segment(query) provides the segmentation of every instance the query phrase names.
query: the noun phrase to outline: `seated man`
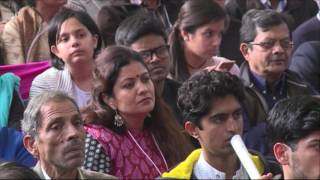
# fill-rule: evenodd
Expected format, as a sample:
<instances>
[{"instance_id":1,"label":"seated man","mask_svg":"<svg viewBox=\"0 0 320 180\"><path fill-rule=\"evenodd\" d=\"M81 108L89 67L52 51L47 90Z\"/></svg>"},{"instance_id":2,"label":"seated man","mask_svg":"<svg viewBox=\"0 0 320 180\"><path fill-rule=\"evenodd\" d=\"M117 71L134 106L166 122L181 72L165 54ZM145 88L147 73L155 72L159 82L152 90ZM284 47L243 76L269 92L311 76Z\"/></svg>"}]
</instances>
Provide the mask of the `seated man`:
<instances>
[{"instance_id":1,"label":"seated man","mask_svg":"<svg viewBox=\"0 0 320 180\"><path fill-rule=\"evenodd\" d=\"M246 61L240 68L240 76L244 81L246 88L246 97L244 102L244 106L246 111L246 116L244 122L244 140L249 148L257 150L265 155L269 154L265 137L265 121L267 114L276 102L284 98L304 94L312 94L317 93L295 73L288 69L288 60L293 44L290 39L290 34L288 26L283 16L278 12L271 10L258 10L254 9L247 12L243 17L241 31L241 42L240 49Z\"/></svg>"},{"instance_id":2,"label":"seated man","mask_svg":"<svg viewBox=\"0 0 320 180\"><path fill-rule=\"evenodd\" d=\"M268 125L267 126L268 134L273 147L273 152L277 160L281 164L283 171L284 179L320 179L320 97L304 96L298 96L278 102L270 112L267 121Z\"/></svg>"},{"instance_id":3,"label":"seated man","mask_svg":"<svg viewBox=\"0 0 320 180\"><path fill-rule=\"evenodd\" d=\"M80 113L75 101L63 93L59 92L49 91L32 98L27 107L24 114L24 117L21 123L23 131L25 135L23 141L25 147L32 155L38 159L38 162L34 169L41 179L109 179L113 178L112 176L97 172L85 170L78 168L84 163L85 147L85 133Z\"/></svg>"},{"instance_id":4,"label":"seated man","mask_svg":"<svg viewBox=\"0 0 320 180\"><path fill-rule=\"evenodd\" d=\"M171 60L169 51L169 47L167 44L167 38L164 27L158 19L153 17L150 13L139 12L134 15L127 18L121 23L116 32L115 39L117 45L123 45L128 47L138 52L142 56L145 63L147 65L151 75L151 77L159 93L165 101L171 108L175 114L178 121L182 125L182 118L179 110L176 104L177 98L177 91L181 84L177 82L168 78L170 62Z\"/></svg>"},{"instance_id":5,"label":"seated man","mask_svg":"<svg viewBox=\"0 0 320 180\"><path fill-rule=\"evenodd\" d=\"M169 172L163 174L162 178L197 179L247 179L249 178L246 172L240 162L230 143L231 138L236 134L242 134L243 124L241 103L244 98L244 89L241 80L235 76L228 73L220 72L212 72L202 71L192 76L189 80L184 82L178 92L178 105L185 120L185 129L188 133L199 141L201 148L196 150L189 155L186 160L178 165ZM262 157L257 154L251 154L251 158L255 163L261 175L267 172L274 172L271 167ZM262 176L262 178L271 178L272 174L268 173L267 175Z\"/></svg>"}]
</instances>

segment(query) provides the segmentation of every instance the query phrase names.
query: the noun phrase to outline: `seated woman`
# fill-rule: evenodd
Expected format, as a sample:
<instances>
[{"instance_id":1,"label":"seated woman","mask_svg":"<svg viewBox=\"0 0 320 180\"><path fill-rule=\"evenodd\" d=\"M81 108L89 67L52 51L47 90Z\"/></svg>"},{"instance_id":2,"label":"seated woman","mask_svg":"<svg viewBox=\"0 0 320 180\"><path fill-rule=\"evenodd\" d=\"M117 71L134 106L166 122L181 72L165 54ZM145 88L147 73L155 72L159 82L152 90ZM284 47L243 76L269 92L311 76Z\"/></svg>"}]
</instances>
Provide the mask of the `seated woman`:
<instances>
[{"instance_id":1,"label":"seated woman","mask_svg":"<svg viewBox=\"0 0 320 180\"><path fill-rule=\"evenodd\" d=\"M189 0L180 8L179 16L169 37L170 51L172 55L171 77L176 80L182 82L189 78L194 73L206 68L211 70L228 71L235 75L239 75L240 71L235 62L222 57L217 57L221 41L222 34L224 31L225 25L226 13L219 4L212 0Z\"/></svg>"},{"instance_id":2,"label":"seated woman","mask_svg":"<svg viewBox=\"0 0 320 180\"><path fill-rule=\"evenodd\" d=\"M86 141L86 157L84 168L108 173L116 176L122 179L154 179L183 159L193 149L186 138L182 133L182 129L174 119L174 116L157 93L147 68L140 55L136 52L120 46L111 46L102 51L95 61L93 99L91 104L84 112L84 118L87 124L85 128L88 134Z\"/></svg>"},{"instance_id":3,"label":"seated woman","mask_svg":"<svg viewBox=\"0 0 320 180\"><path fill-rule=\"evenodd\" d=\"M95 23L86 12L76 11L69 9L64 9L57 14L50 23L48 35L49 37L49 45L51 50L52 62L53 67L40 74L33 80L30 92L30 98L44 91L51 90L60 90L66 92L75 99L79 107L82 107L86 105L91 96L92 80L92 73L94 57L101 47L102 40L101 40L99 31Z\"/></svg>"},{"instance_id":4,"label":"seated woman","mask_svg":"<svg viewBox=\"0 0 320 180\"><path fill-rule=\"evenodd\" d=\"M29 62L44 60L48 60L50 58L49 49L50 49L47 43L48 39L48 35L46 29L48 24L52 18L66 2L67 0L52 1L36 0L28 1L29 5L20 9L17 14L4 26L2 37L4 54L4 64L23 64Z\"/></svg>"}]
</instances>

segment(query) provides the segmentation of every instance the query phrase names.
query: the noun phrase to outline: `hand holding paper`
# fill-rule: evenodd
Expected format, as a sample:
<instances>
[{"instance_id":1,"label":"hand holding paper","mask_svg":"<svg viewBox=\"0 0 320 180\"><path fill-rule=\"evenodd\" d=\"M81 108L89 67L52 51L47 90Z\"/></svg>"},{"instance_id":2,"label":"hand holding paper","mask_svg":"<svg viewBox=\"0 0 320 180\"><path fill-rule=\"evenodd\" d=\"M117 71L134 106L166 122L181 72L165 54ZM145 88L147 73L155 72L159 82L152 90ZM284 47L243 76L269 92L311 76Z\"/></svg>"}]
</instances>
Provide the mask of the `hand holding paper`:
<instances>
[{"instance_id":1,"label":"hand holding paper","mask_svg":"<svg viewBox=\"0 0 320 180\"><path fill-rule=\"evenodd\" d=\"M251 179L260 179L261 177L255 165L250 157L250 155L247 149L242 140L240 135L236 134L231 139L231 144L241 162L248 174Z\"/></svg>"}]
</instances>

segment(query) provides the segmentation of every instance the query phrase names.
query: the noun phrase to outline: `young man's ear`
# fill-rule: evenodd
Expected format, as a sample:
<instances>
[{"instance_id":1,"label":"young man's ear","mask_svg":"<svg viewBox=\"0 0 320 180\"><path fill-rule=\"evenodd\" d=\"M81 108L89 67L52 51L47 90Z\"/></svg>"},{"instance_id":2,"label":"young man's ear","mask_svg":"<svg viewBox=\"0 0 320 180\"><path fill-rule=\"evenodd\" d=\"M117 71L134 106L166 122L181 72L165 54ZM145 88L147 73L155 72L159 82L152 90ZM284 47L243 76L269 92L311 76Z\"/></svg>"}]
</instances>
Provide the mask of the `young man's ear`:
<instances>
[{"instance_id":1,"label":"young man's ear","mask_svg":"<svg viewBox=\"0 0 320 180\"><path fill-rule=\"evenodd\" d=\"M285 144L281 143L276 143L275 145L274 143L273 149L274 155L278 162L282 165L288 165L289 163L289 161L290 149L291 151L290 147Z\"/></svg>"},{"instance_id":2,"label":"young man's ear","mask_svg":"<svg viewBox=\"0 0 320 180\"><path fill-rule=\"evenodd\" d=\"M196 139L200 138L199 137L198 128L190 121L186 121L184 125L185 129L188 134Z\"/></svg>"},{"instance_id":3,"label":"young man's ear","mask_svg":"<svg viewBox=\"0 0 320 180\"><path fill-rule=\"evenodd\" d=\"M24 146L28 151L31 154L36 158L39 159L39 153L36 140L29 135L25 135L23 138L23 142Z\"/></svg>"},{"instance_id":4,"label":"young man's ear","mask_svg":"<svg viewBox=\"0 0 320 180\"><path fill-rule=\"evenodd\" d=\"M248 61L249 57L249 45L246 43L241 43L240 46L240 50L242 54L246 61Z\"/></svg>"}]
</instances>

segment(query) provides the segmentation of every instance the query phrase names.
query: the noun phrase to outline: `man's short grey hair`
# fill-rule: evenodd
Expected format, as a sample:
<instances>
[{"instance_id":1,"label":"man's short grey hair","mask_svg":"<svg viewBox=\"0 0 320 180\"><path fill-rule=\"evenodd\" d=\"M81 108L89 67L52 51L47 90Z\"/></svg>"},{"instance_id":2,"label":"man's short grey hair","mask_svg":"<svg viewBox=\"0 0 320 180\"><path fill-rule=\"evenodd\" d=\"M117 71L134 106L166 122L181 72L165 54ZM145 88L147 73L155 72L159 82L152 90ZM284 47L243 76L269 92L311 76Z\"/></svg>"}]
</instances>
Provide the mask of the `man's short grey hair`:
<instances>
[{"instance_id":1,"label":"man's short grey hair","mask_svg":"<svg viewBox=\"0 0 320 180\"><path fill-rule=\"evenodd\" d=\"M67 94L63 92L59 91L49 91L42 93L32 98L25 109L23 118L21 122L21 126L22 130L25 135L31 135L32 138L35 138L38 133L38 129L41 125L41 108L50 102L56 102L71 101L75 106L79 113L80 112L79 108L74 99L72 98Z\"/></svg>"},{"instance_id":2,"label":"man's short grey hair","mask_svg":"<svg viewBox=\"0 0 320 180\"><path fill-rule=\"evenodd\" d=\"M264 32L269 31L271 27L277 26L282 24L286 24L288 27L289 18L282 14L274 10L268 9L259 10L257 9L252 9L248 11L247 11L242 18L242 24L240 30L240 41L244 43L248 43L253 41L255 38L257 34L257 28L261 28L262 32Z\"/></svg>"}]
</instances>

